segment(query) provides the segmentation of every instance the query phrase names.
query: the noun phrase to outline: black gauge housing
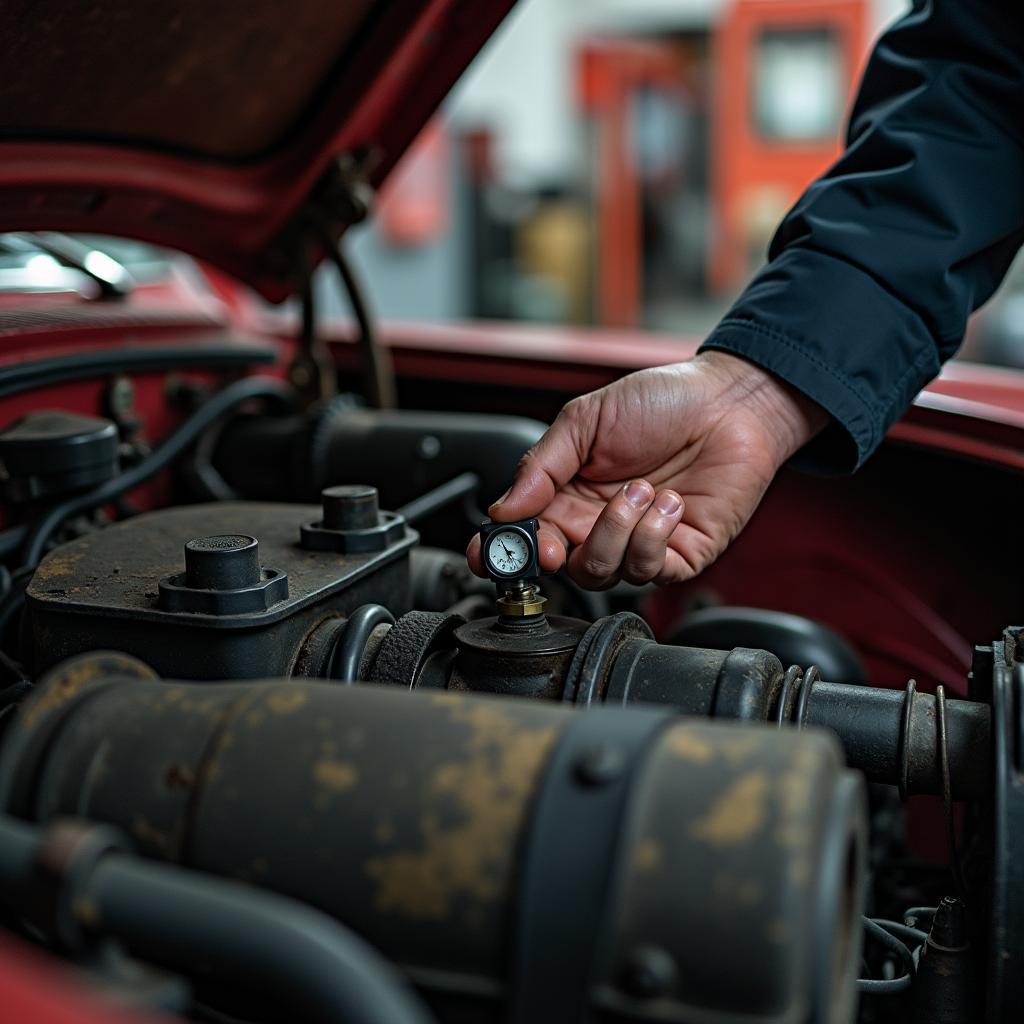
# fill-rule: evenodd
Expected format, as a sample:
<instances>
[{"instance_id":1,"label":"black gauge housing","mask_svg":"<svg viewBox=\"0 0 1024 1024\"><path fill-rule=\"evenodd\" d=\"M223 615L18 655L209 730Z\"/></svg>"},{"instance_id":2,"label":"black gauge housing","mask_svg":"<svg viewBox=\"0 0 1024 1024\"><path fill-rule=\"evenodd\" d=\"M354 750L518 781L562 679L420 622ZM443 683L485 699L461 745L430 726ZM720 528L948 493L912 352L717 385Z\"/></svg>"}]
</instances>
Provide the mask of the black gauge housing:
<instances>
[{"instance_id":1,"label":"black gauge housing","mask_svg":"<svg viewBox=\"0 0 1024 1024\"><path fill-rule=\"evenodd\" d=\"M506 582L519 579L537 579L541 574L539 559L537 533L539 524L537 518L503 523L498 523L488 520L482 523L480 529L482 562L485 570L490 577L498 582ZM507 531L513 532L521 536L526 544L528 552L528 561L522 569L511 573L506 573L496 569L488 555L490 545L495 542L497 535Z\"/></svg>"}]
</instances>

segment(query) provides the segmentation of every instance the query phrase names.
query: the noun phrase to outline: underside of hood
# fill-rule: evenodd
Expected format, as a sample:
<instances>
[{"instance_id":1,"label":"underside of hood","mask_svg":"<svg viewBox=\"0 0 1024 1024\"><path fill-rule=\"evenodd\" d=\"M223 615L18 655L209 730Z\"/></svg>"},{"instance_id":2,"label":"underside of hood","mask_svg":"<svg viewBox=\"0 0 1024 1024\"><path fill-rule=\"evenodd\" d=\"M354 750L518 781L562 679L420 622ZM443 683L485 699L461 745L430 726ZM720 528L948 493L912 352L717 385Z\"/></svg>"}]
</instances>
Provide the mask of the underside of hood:
<instances>
[{"instance_id":1,"label":"underside of hood","mask_svg":"<svg viewBox=\"0 0 1024 1024\"><path fill-rule=\"evenodd\" d=\"M359 188L378 187L515 0L176 0L166 3L131 0L70 4L63 0L0 0L0 230L59 230L118 234L176 248L210 261L277 300L294 291L302 244L313 219L336 234L357 216Z\"/></svg>"}]
</instances>

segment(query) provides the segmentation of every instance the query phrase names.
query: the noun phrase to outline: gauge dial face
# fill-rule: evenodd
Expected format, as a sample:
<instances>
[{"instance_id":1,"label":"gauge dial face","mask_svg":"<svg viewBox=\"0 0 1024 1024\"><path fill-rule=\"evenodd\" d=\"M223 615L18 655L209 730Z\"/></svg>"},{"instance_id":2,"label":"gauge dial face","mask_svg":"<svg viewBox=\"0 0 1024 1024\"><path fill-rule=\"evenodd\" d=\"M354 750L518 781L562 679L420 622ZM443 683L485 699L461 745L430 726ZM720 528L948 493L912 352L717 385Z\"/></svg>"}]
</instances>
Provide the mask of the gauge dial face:
<instances>
[{"instance_id":1,"label":"gauge dial face","mask_svg":"<svg viewBox=\"0 0 1024 1024\"><path fill-rule=\"evenodd\" d=\"M486 552L487 561L491 569L501 574L512 575L520 572L530 563L531 553L527 539L519 531L508 529L494 532L489 536Z\"/></svg>"}]
</instances>

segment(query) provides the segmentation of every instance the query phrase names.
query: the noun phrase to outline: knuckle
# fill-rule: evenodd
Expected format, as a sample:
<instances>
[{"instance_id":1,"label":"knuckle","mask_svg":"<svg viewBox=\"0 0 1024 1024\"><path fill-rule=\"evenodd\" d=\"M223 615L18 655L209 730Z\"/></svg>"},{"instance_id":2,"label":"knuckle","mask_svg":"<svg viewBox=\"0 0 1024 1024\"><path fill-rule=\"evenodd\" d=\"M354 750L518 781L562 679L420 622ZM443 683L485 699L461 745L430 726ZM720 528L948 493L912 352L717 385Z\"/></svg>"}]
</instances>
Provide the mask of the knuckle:
<instances>
[{"instance_id":1,"label":"knuckle","mask_svg":"<svg viewBox=\"0 0 1024 1024\"><path fill-rule=\"evenodd\" d=\"M626 564L623 573L623 579L630 583L637 584L647 583L653 579L660 573L663 563L653 560L645 559L641 560L634 560Z\"/></svg>"},{"instance_id":2,"label":"knuckle","mask_svg":"<svg viewBox=\"0 0 1024 1024\"><path fill-rule=\"evenodd\" d=\"M587 402L587 396L577 396L565 404L560 411L560 416L564 417L569 420L577 420L585 410Z\"/></svg>"},{"instance_id":3,"label":"knuckle","mask_svg":"<svg viewBox=\"0 0 1024 1024\"><path fill-rule=\"evenodd\" d=\"M649 551L652 547L663 546L675 525L670 521L666 521L665 517L659 515L655 517L647 516L639 523L634 531L634 544L642 549Z\"/></svg>"},{"instance_id":4,"label":"knuckle","mask_svg":"<svg viewBox=\"0 0 1024 1024\"><path fill-rule=\"evenodd\" d=\"M636 525L636 513L625 505L616 503L608 506L604 519L605 526L616 533L631 533Z\"/></svg>"},{"instance_id":5,"label":"knuckle","mask_svg":"<svg viewBox=\"0 0 1024 1024\"><path fill-rule=\"evenodd\" d=\"M517 474L529 466L535 456L536 445L529 448L519 459L517 463L516 470Z\"/></svg>"},{"instance_id":6,"label":"knuckle","mask_svg":"<svg viewBox=\"0 0 1024 1024\"><path fill-rule=\"evenodd\" d=\"M579 567L581 572L588 576L596 578L605 578L611 575L617 571L618 566L614 565L607 561L594 556L587 556L581 560Z\"/></svg>"}]
</instances>

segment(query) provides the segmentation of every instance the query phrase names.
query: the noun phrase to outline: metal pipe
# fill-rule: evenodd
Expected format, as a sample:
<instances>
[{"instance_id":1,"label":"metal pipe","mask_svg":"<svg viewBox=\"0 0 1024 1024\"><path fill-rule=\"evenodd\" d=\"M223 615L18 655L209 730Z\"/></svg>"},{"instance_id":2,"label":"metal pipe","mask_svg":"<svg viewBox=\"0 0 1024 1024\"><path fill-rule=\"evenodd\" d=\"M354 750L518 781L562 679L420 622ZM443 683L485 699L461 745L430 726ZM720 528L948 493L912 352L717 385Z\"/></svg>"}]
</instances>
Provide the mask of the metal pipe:
<instances>
[{"instance_id":1,"label":"metal pipe","mask_svg":"<svg viewBox=\"0 0 1024 1024\"><path fill-rule=\"evenodd\" d=\"M409 525L413 525L433 514L460 498L464 498L477 492L480 485L480 478L476 473L468 472L460 475L406 504L397 510L397 514L403 517Z\"/></svg>"},{"instance_id":2,"label":"metal pipe","mask_svg":"<svg viewBox=\"0 0 1024 1024\"><path fill-rule=\"evenodd\" d=\"M0 901L20 911L34 904L68 908L82 931L123 941L136 955L184 974L195 975L197 967L223 981L242 983L280 1001L292 1018L322 1024L429 1024L433 1019L395 970L374 949L348 929L321 912L290 899L236 883L169 866L142 861L118 851L95 857L95 844L57 842L67 856L57 875L39 868L52 830L42 830L7 816L0 816ZM73 829L86 839L96 827L84 822ZM58 898L44 898L56 885ZM55 826L68 832L67 823Z\"/></svg>"},{"instance_id":3,"label":"metal pipe","mask_svg":"<svg viewBox=\"0 0 1024 1024\"><path fill-rule=\"evenodd\" d=\"M862 771L869 780L894 784L904 780L908 794L922 793L940 795L944 791L938 744L938 711L934 695L910 690L895 690L820 682L815 684L808 698L805 724L831 729L841 740L850 766ZM991 715L989 706L978 701L946 700L945 707L950 783L955 800L985 799L991 791L992 766L991 747Z\"/></svg>"}]
</instances>

